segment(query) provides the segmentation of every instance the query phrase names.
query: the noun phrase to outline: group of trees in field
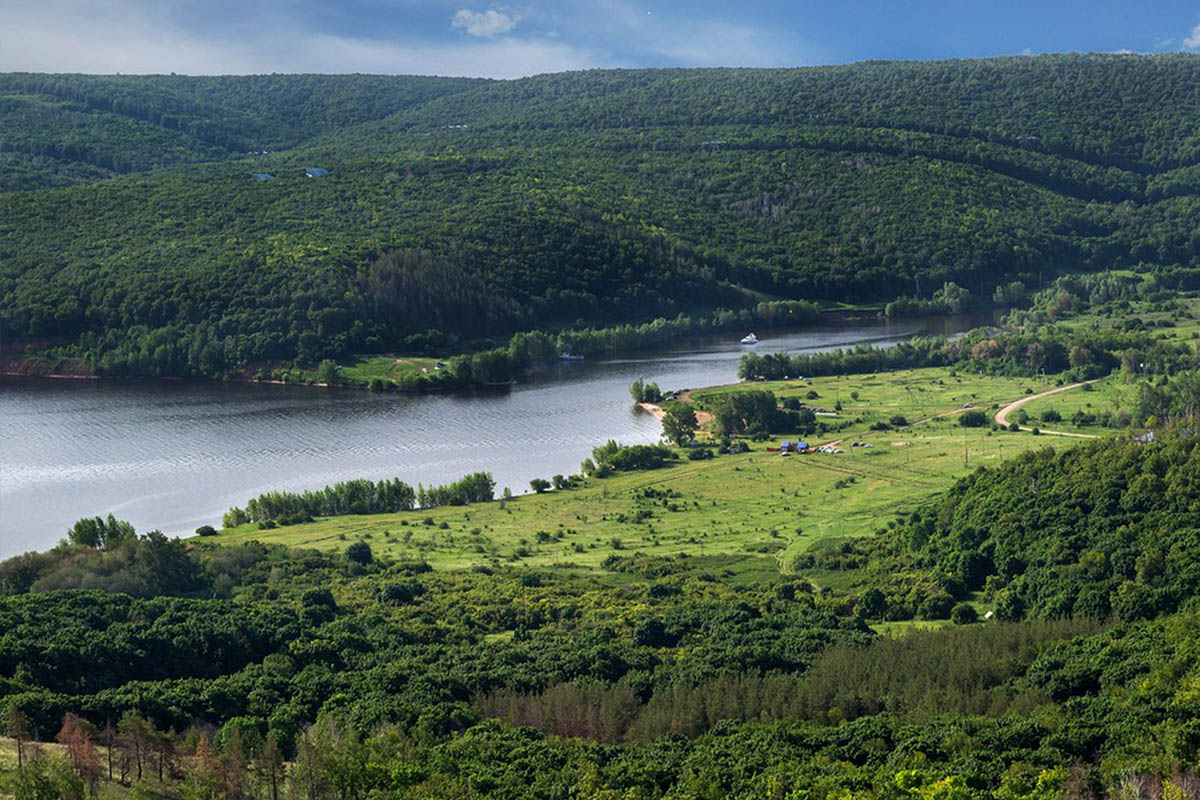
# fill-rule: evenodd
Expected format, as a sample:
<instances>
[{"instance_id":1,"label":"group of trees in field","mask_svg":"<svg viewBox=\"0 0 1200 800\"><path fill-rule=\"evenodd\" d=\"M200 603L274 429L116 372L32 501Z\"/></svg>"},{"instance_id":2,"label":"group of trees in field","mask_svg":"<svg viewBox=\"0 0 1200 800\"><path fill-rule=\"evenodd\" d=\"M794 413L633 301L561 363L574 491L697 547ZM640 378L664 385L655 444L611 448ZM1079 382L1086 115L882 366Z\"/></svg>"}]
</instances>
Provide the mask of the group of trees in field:
<instances>
[{"instance_id":1,"label":"group of trees in field","mask_svg":"<svg viewBox=\"0 0 1200 800\"><path fill-rule=\"evenodd\" d=\"M614 471L628 471L656 469L678 458L677 454L669 447L662 445L622 445L614 440L610 440L603 445L593 448L591 458L584 462L583 471L585 475L594 475L598 477L606 477Z\"/></svg>"},{"instance_id":2,"label":"group of trees in field","mask_svg":"<svg viewBox=\"0 0 1200 800\"><path fill-rule=\"evenodd\" d=\"M738 374L743 380L777 380L953 365L961 369L993 374L1028 375L1066 373L1066 377L1079 380L1098 377L1120 367L1132 375L1137 372L1162 374L1200 365L1195 351L1183 343L1166 342L1145 330L1091 329L1083 330L1041 325L1033 330L1014 328L999 331L979 329L952 340L942 337L918 337L886 348L864 344L823 353L746 354L740 359Z\"/></svg>"},{"instance_id":3,"label":"group of trees in field","mask_svg":"<svg viewBox=\"0 0 1200 800\"><path fill-rule=\"evenodd\" d=\"M310 521L315 517L391 513L419 508L432 508L445 505L461 505L494 500L495 480L489 472L476 472L445 485L414 488L396 478L374 482L363 478L342 482L315 491L311 490L300 493L273 491L251 499L244 508L234 507L223 516L223 526L228 528L252 522L290 524Z\"/></svg>"},{"instance_id":4,"label":"group of trees in field","mask_svg":"<svg viewBox=\"0 0 1200 800\"><path fill-rule=\"evenodd\" d=\"M272 521L277 522L307 521L318 516L324 517L357 514L388 513L413 509L418 496L412 487L398 479L383 480L376 482L364 479L356 479L327 486L319 490L298 493L277 491L265 493L249 500L245 508L233 507L223 516L224 527L233 527L250 522Z\"/></svg>"}]
</instances>

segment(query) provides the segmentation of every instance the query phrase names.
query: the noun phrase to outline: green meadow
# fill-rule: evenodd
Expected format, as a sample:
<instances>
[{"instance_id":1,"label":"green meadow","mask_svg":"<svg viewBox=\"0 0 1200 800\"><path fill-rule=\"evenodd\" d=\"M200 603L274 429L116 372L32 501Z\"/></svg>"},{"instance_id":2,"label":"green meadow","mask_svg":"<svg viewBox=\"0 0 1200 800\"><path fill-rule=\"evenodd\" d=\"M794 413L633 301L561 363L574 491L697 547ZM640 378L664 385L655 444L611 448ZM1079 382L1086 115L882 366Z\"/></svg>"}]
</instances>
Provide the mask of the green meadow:
<instances>
[{"instance_id":1,"label":"green meadow","mask_svg":"<svg viewBox=\"0 0 1200 800\"><path fill-rule=\"evenodd\" d=\"M938 368L753 385L774 391L780 398L796 396L834 416L820 417L829 430L810 438L812 444L835 444L843 454L782 455L769 450L777 441L750 443L750 452L699 461L681 459L663 468L588 479L574 489L521 494L506 501L387 514L337 517L263 531L253 524L221 532L217 541L234 543L252 540L340 551L353 541L367 541L378 556L426 561L439 571L511 564L602 572L607 557L634 553L713 560L714 567L746 579L790 570L791 557L833 540L869 535L980 465L992 463L1032 447L1059 446L1065 442L1029 433L959 427L957 416L968 405L993 414L996 408L1042 386L1027 379L956 374L952 369ZM700 405L744 385L697 390L691 396ZM889 423L897 415L905 417L906 426Z\"/></svg>"}]
</instances>

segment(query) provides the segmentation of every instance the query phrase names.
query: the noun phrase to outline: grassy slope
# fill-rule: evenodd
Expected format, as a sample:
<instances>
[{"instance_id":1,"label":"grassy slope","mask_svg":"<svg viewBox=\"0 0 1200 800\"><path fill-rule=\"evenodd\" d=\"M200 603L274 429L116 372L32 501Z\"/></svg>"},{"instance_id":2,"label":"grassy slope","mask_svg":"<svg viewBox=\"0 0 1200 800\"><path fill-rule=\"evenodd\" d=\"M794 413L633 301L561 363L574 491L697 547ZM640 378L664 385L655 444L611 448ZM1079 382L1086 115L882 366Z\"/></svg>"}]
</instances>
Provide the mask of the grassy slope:
<instances>
[{"instance_id":1,"label":"grassy slope","mask_svg":"<svg viewBox=\"0 0 1200 800\"><path fill-rule=\"evenodd\" d=\"M1029 380L972 376L952 377L949 369L933 369L763 385L782 396L818 391L820 403L841 398L846 429L813 440L843 442L845 455L779 456L757 443L751 453L698 462L684 461L660 470L616 475L569 491L522 496L513 501L383 515L338 517L262 532L253 524L221 533L218 542L257 540L340 550L353 540L367 540L378 554L426 560L438 569L459 569L481 564L515 562L545 567L574 565L595 570L611 553L688 554L694 557L720 556L720 567L739 573L776 569L776 564L829 538L867 535L975 467L1032 447L1063 444L1027 434L958 428L953 415L916 422L973 403L985 408L1022 396ZM916 423L903 430L869 431L871 423L901 413ZM737 387L696 391L699 400ZM644 498L646 489L672 492L670 497ZM633 521L640 509L649 509L654 516L641 523ZM851 440L872 443L872 449L848 447Z\"/></svg>"}]
</instances>

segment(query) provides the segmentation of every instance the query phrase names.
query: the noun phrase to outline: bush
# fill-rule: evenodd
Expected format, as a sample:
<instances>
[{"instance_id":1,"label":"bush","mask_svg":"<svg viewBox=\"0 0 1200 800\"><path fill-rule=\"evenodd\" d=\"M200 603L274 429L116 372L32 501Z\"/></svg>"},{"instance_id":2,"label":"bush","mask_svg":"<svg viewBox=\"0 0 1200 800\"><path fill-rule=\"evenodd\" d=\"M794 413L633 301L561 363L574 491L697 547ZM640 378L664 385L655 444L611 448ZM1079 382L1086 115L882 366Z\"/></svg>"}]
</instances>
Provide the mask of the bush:
<instances>
[{"instance_id":1,"label":"bush","mask_svg":"<svg viewBox=\"0 0 1200 800\"><path fill-rule=\"evenodd\" d=\"M535 478L530 481L530 486L536 494L540 494L551 488L551 482L542 478Z\"/></svg>"},{"instance_id":2,"label":"bush","mask_svg":"<svg viewBox=\"0 0 1200 800\"><path fill-rule=\"evenodd\" d=\"M323 607L332 609L336 608L336 602L331 592L328 588L315 588L305 591L302 597L302 605L306 607Z\"/></svg>"},{"instance_id":3,"label":"bush","mask_svg":"<svg viewBox=\"0 0 1200 800\"><path fill-rule=\"evenodd\" d=\"M908 425L908 421L904 415L897 414L892 416L889 421L892 426L899 427L904 427Z\"/></svg>"},{"instance_id":4,"label":"bush","mask_svg":"<svg viewBox=\"0 0 1200 800\"><path fill-rule=\"evenodd\" d=\"M371 548L366 542L359 541L351 544L347 547L345 555L348 560L352 562L365 565L373 562L373 554Z\"/></svg>"},{"instance_id":5,"label":"bush","mask_svg":"<svg viewBox=\"0 0 1200 800\"><path fill-rule=\"evenodd\" d=\"M963 427L983 427L987 426L988 422L987 414L981 410L970 410L961 414L958 418L958 424Z\"/></svg>"},{"instance_id":6,"label":"bush","mask_svg":"<svg viewBox=\"0 0 1200 800\"><path fill-rule=\"evenodd\" d=\"M378 594L379 602L395 605L405 605L411 603L417 598L426 593L427 589L416 580L411 580L389 582L380 587Z\"/></svg>"},{"instance_id":7,"label":"bush","mask_svg":"<svg viewBox=\"0 0 1200 800\"><path fill-rule=\"evenodd\" d=\"M1056 409L1047 409L1041 416L1041 421L1052 423L1061 422L1062 418L1061 414Z\"/></svg>"},{"instance_id":8,"label":"bush","mask_svg":"<svg viewBox=\"0 0 1200 800\"><path fill-rule=\"evenodd\" d=\"M707 448L698 448L687 451L687 459L693 461L712 459L714 455L712 450Z\"/></svg>"},{"instance_id":9,"label":"bush","mask_svg":"<svg viewBox=\"0 0 1200 800\"><path fill-rule=\"evenodd\" d=\"M926 598L921 604L918 610L919 616L928 620L948 619L955 604L952 596L944 592L938 592Z\"/></svg>"},{"instance_id":10,"label":"bush","mask_svg":"<svg viewBox=\"0 0 1200 800\"><path fill-rule=\"evenodd\" d=\"M196 535L204 537L217 535L217 532L212 525L202 525L195 530Z\"/></svg>"},{"instance_id":11,"label":"bush","mask_svg":"<svg viewBox=\"0 0 1200 800\"><path fill-rule=\"evenodd\" d=\"M950 618L954 624L959 625L974 623L978 620L978 614L975 608L968 603L959 603L952 608Z\"/></svg>"}]
</instances>

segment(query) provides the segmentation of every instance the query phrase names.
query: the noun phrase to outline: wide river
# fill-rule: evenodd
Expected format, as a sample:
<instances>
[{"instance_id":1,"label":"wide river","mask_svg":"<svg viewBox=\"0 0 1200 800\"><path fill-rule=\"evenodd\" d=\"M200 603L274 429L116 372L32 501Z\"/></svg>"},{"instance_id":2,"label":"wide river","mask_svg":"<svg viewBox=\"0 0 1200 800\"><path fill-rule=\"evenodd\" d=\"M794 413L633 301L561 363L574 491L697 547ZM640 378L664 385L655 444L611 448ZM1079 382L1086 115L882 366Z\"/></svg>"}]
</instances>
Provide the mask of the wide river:
<instances>
[{"instance_id":1,"label":"wide river","mask_svg":"<svg viewBox=\"0 0 1200 800\"><path fill-rule=\"evenodd\" d=\"M343 479L398 477L414 485L444 483L476 470L487 470L516 493L527 490L530 478L575 472L592 447L612 438L625 443L653 442L661 435L658 421L632 407L628 391L635 378L655 381L664 389L707 386L735 381L738 358L750 348L739 344L737 335L725 335L620 358L555 364L506 391L435 395L377 395L362 391L229 383L88 381L0 378L0 558L53 546L77 518L113 513L143 531L157 528L172 534L187 534L203 523L219 527L223 511L267 490L317 488ZM797 330L764 332L757 352L816 351L863 342L892 343L928 331L954 333L979 319L895 323L855 321Z\"/></svg>"}]
</instances>

